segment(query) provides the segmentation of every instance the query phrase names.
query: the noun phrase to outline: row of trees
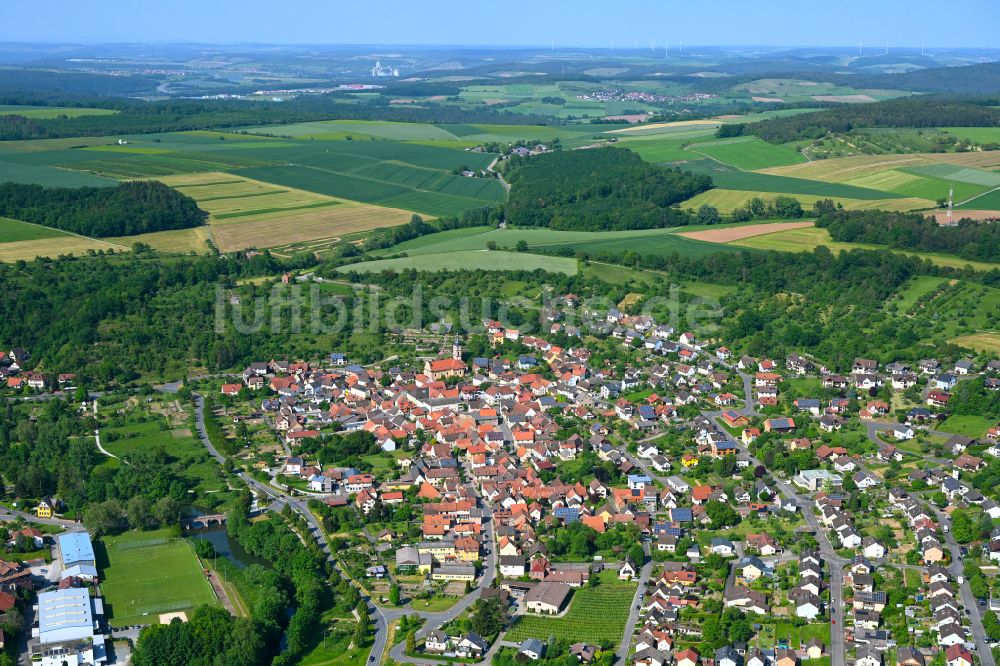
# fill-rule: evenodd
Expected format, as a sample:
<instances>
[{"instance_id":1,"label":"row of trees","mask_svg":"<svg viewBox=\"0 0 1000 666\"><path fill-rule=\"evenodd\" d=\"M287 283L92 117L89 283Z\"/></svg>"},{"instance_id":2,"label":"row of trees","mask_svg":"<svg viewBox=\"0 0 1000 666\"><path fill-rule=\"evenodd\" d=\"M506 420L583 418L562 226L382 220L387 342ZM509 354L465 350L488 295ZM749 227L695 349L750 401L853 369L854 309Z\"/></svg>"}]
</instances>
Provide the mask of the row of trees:
<instances>
[{"instance_id":1,"label":"row of trees","mask_svg":"<svg viewBox=\"0 0 1000 666\"><path fill-rule=\"evenodd\" d=\"M746 205L735 208L730 215L733 222L745 222L757 219L771 219L775 218L790 219L801 218L804 214L801 204L797 199L787 196L779 196L772 200L766 201L759 197L753 197Z\"/></svg>"},{"instance_id":2,"label":"row of trees","mask_svg":"<svg viewBox=\"0 0 1000 666\"><path fill-rule=\"evenodd\" d=\"M332 604L330 589L325 583L327 576L325 557L314 540L308 537L308 531L289 507L279 516L272 516L266 521L249 522L250 497L248 491L241 496L240 505L227 516L227 529L247 552L270 562L276 572L289 582L294 591L296 610L289 620L285 632L285 648L272 662L279 666L295 663L316 644L322 612ZM294 525L301 533L307 535L304 547L299 534L289 526Z\"/></svg>"},{"instance_id":3,"label":"row of trees","mask_svg":"<svg viewBox=\"0 0 1000 666\"><path fill-rule=\"evenodd\" d=\"M383 230L376 230L366 238L362 248L367 251L390 247L419 237L453 229L490 225L495 226L503 220L503 207L484 206L468 209L457 217L440 218L431 222L424 221L421 216L414 214L409 223ZM362 253L356 246L348 245L340 256L356 256Z\"/></svg>"},{"instance_id":4,"label":"row of trees","mask_svg":"<svg viewBox=\"0 0 1000 666\"><path fill-rule=\"evenodd\" d=\"M159 231L190 228L204 224L208 214L199 208L193 199L157 180L122 182L116 187L46 188L39 185L8 182L0 186L0 215L84 235L98 237L126 236Z\"/></svg>"},{"instance_id":5,"label":"row of trees","mask_svg":"<svg viewBox=\"0 0 1000 666\"><path fill-rule=\"evenodd\" d=\"M941 226L934 217L926 217L919 213L908 213L888 211L857 211L835 210L820 216L815 225L828 229L832 240L843 242L857 242L877 244L895 248L954 254L965 259L992 262L1000 262L1000 225L979 222L969 219L960 219L956 227Z\"/></svg>"},{"instance_id":6,"label":"row of trees","mask_svg":"<svg viewBox=\"0 0 1000 666\"><path fill-rule=\"evenodd\" d=\"M779 143L820 138L831 132L842 133L860 128L873 127L924 128L949 127L996 127L1000 122L1000 109L995 108L996 99L978 99L956 100L952 98L931 98L922 97L907 97L867 104L850 104L827 110L781 117L754 123L722 125L717 131L718 137L730 137L744 135L756 135L768 142Z\"/></svg>"}]
</instances>

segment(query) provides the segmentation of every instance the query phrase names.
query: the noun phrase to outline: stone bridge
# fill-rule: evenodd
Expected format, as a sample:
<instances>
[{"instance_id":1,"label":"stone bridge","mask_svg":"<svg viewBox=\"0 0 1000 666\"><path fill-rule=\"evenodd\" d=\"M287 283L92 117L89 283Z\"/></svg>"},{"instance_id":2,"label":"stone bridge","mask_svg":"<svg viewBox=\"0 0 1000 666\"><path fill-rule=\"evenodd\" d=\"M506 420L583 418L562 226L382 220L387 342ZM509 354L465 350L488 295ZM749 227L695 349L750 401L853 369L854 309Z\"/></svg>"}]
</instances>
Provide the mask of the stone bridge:
<instances>
[{"instance_id":1,"label":"stone bridge","mask_svg":"<svg viewBox=\"0 0 1000 666\"><path fill-rule=\"evenodd\" d=\"M181 520L181 525L184 530L194 530L223 525L226 523L226 514L214 514L210 515L204 515L188 519Z\"/></svg>"}]
</instances>

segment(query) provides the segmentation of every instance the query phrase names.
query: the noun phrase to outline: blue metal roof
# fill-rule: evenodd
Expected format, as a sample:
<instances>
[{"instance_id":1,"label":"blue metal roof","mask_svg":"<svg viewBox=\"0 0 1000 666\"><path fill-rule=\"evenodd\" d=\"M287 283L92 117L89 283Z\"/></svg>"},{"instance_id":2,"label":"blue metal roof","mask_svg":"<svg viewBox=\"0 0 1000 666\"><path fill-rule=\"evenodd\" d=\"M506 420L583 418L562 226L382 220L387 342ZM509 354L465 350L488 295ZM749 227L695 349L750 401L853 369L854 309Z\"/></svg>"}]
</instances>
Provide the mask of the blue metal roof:
<instances>
[{"instance_id":1,"label":"blue metal roof","mask_svg":"<svg viewBox=\"0 0 1000 666\"><path fill-rule=\"evenodd\" d=\"M93 546L89 535L85 532L62 534L57 537L64 566L68 567L78 563L95 562L95 556Z\"/></svg>"}]
</instances>

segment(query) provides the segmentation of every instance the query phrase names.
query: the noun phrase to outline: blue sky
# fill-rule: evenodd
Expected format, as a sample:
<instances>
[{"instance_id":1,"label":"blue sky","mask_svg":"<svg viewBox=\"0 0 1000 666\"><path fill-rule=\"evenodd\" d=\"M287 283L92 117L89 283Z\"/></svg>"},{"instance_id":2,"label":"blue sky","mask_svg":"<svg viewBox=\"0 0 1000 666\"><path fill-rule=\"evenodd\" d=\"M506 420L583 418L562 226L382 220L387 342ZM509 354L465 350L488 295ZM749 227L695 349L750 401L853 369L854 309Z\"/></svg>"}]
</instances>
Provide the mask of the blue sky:
<instances>
[{"instance_id":1,"label":"blue sky","mask_svg":"<svg viewBox=\"0 0 1000 666\"><path fill-rule=\"evenodd\" d=\"M875 46L1000 46L996 33L1000 20L1000 0L640 0L616 2L589 0L376 0L160 0L48 0L41 11L37 2L6 0L0 25L0 40L23 42L168 42L310 44L398 44L531 45L603 46L657 43L791 45L855 45L861 42Z\"/></svg>"}]
</instances>

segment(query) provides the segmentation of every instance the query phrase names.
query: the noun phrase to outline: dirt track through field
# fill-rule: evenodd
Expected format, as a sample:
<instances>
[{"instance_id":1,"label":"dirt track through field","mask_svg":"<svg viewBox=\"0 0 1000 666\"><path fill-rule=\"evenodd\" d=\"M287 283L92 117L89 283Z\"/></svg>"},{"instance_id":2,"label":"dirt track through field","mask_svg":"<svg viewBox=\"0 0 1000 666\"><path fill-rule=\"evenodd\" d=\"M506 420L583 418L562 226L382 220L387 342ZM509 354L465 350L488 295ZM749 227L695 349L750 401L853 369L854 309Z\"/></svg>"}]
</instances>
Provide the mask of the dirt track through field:
<instances>
[{"instance_id":1,"label":"dirt track through field","mask_svg":"<svg viewBox=\"0 0 1000 666\"><path fill-rule=\"evenodd\" d=\"M759 224L754 224L741 226L682 233L677 234L692 239L715 243L725 243L757 236L813 226L813 222L805 221L803 222L794 222Z\"/></svg>"}]
</instances>

